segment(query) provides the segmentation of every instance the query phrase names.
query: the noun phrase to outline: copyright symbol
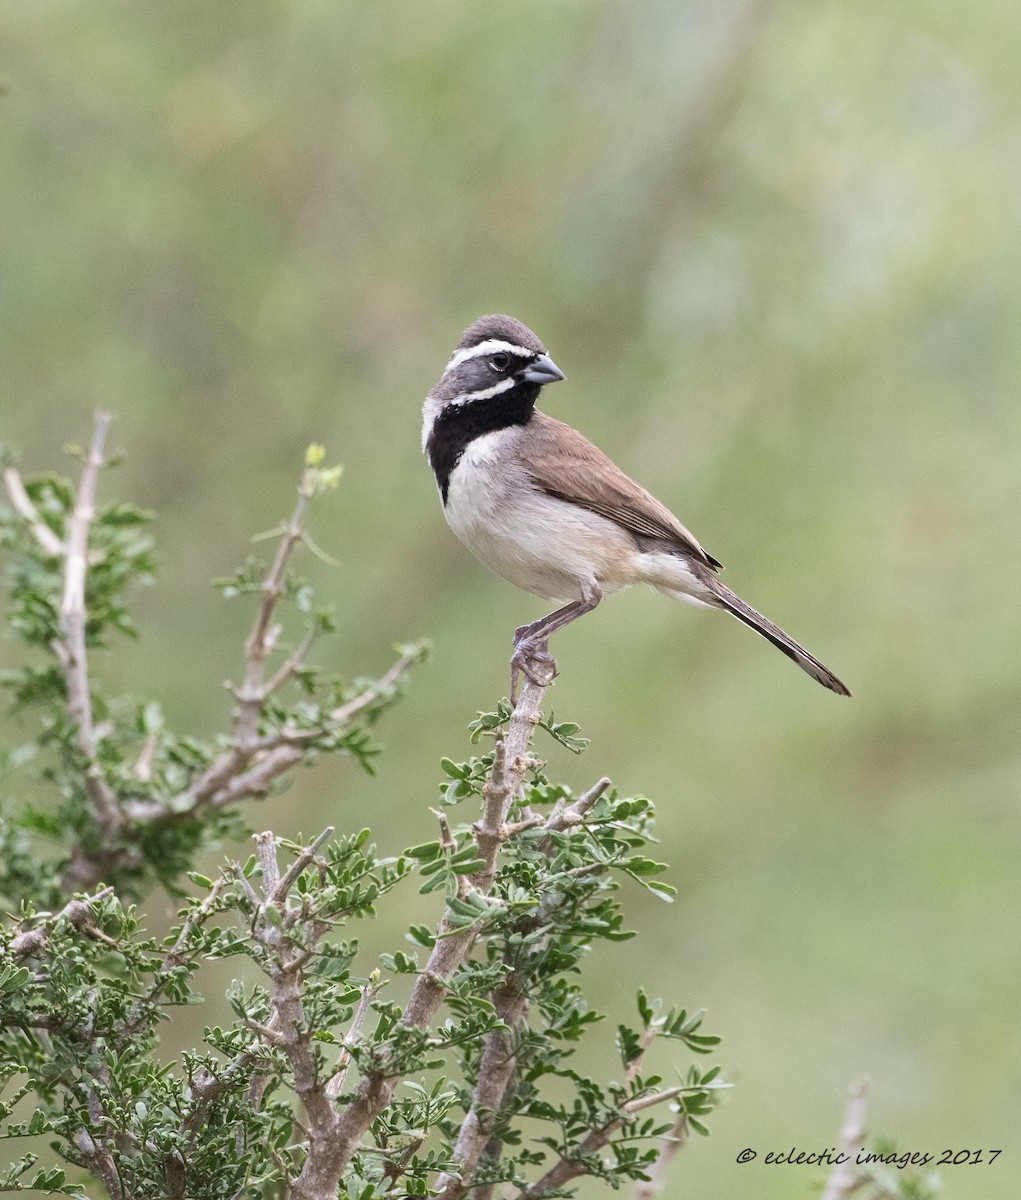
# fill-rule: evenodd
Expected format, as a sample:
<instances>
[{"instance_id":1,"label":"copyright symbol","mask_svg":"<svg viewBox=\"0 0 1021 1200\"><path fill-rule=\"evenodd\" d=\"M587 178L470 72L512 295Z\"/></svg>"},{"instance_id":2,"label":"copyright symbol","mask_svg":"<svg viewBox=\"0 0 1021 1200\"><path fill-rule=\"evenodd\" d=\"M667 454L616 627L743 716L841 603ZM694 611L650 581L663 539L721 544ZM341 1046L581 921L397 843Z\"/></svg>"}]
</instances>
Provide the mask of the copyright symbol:
<instances>
[{"instance_id":1,"label":"copyright symbol","mask_svg":"<svg viewBox=\"0 0 1021 1200\"><path fill-rule=\"evenodd\" d=\"M737 1155L736 1161L741 1164L750 1162L757 1157L757 1152L750 1148L746 1148Z\"/></svg>"}]
</instances>

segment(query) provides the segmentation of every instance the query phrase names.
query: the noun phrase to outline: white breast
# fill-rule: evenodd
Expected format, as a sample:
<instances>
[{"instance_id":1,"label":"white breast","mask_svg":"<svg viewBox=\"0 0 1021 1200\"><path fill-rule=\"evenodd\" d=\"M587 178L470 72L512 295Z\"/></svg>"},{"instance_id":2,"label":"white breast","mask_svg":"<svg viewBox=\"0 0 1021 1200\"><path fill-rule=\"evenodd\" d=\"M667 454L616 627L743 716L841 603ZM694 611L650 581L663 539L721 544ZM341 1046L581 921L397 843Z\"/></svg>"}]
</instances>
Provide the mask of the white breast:
<instances>
[{"instance_id":1,"label":"white breast","mask_svg":"<svg viewBox=\"0 0 1021 1200\"><path fill-rule=\"evenodd\" d=\"M515 445L523 430L513 427L484 434L470 443L450 476L445 515L454 533L486 566L519 587L546 598L567 601L582 598L583 585L596 584L604 593L626 585L633 577L628 569L634 556L634 541L609 520L538 491L516 459Z\"/></svg>"}]
</instances>

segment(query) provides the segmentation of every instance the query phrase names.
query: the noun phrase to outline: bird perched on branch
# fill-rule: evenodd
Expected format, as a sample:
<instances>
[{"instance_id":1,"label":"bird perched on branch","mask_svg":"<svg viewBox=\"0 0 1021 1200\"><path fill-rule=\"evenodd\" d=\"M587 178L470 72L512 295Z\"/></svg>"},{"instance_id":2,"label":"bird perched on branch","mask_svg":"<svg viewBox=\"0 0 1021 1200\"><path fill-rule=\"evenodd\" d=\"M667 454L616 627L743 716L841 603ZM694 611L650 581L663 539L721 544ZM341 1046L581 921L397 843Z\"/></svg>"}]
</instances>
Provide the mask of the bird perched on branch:
<instances>
[{"instance_id":1,"label":"bird perched on branch","mask_svg":"<svg viewBox=\"0 0 1021 1200\"><path fill-rule=\"evenodd\" d=\"M556 667L547 645L550 635L596 607L606 594L642 582L677 600L727 611L786 654L815 680L838 695L851 695L841 680L789 635L741 599L717 578L722 566L662 503L629 477L578 431L535 408L542 387L565 378L536 334L518 320L503 314L480 318L467 328L424 404L423 447L435 475L446 519L456 535L485 565L520 588L564 605L516 632L512 661L512 695L519 670L538 685L552 681Z\"/></svg>"}]
</instances>

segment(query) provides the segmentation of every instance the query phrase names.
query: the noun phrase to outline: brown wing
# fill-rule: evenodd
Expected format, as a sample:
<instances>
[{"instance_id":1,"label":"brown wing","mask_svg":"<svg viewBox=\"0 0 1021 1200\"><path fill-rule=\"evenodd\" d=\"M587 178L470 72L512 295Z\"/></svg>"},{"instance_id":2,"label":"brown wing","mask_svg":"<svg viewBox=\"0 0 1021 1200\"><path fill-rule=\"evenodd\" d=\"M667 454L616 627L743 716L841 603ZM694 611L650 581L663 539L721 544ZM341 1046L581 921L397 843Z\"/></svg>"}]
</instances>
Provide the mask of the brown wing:
<instances>
[{"instance_id":1,"label":"brown wing","mask_svg":"<svg viewBox=\"0 0 1021 1200\"><path fill-rule=\"evenodd\" d=\"M524 429L518 448L519 457L536 484L547 494L587 509L607 518L641 539L659 539L684 552L716 571L723 565L706 552L691 532L659 501L625 474L601 451L571 426L537 411Z\"/></svg>"}]
</instances>

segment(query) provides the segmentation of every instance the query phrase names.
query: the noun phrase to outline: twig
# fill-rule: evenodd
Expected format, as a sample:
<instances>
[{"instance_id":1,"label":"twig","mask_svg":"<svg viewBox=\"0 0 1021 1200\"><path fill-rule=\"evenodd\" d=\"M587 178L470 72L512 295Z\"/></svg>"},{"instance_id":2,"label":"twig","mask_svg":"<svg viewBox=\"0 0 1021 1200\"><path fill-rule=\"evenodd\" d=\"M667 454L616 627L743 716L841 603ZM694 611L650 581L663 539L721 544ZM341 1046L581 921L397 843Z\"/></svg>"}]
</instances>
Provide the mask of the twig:
<instances>
[{"instance_id":1,"label":"twig","mask_svg":"<svg viewBox=\"0 0 1021 1200\"><path fill-rule=\"evenodd\" d=\"M52 558L63 558L65 550L64 543L43 520L25 489L19 473L15 468L9 467L3 471L4 482L13 507L25 521L30 531L44 552Z\"/></svg>"},{"instance_id":2,"label":"twig","mask_svg":"<svg viewBox=\"0 0 1021 1200\"><path fill-rule=\"evenodd\" d=\"M97 819L108 838L120 828L123 819L116 794L103 773L96 756L86 644L87 615L85 601L85 589L88 566L88 538L95 511L95 498L99 471L102 466L105 442L112 416L108 412L96 411L92 436L85 460L73 509L69 520L65 553L64 584L60 612L61 641L56 650L65 674L68 716L77 729L78 745L86 761L85 786L96 812Z\"/></svg>"},{"instance_id":3,"label":"twig","mask_svg":"<svg viewBox=\"0 0 1021 1200\"><path fill-rule=\"evenodd\" d=\"M659 1152L655 1161L649 1171L649 1179L638 1181L633 1196L633 1200L653 1200L664 1193L666 1182L666 1178L673 1159L688 1140L689 1130L686 1113L681 1109L670 1131L662 1138Z\"/></svg>"},{"instance_id":4,"label":"twig","mask_svg":"<svg viewBox=\"0 0 1021 1200\"><path fill-rule=\"evenodd\" d=\"M637 1053L628 1065L624 1077L624 1084L630 1087L638 1077L643 1066L645 1057L649 1049L662 1030L664 1019L660 1018L649 1023L643 1031L638 1044L639 1048Z\"/></svg>"},{"instance_id":5,"label":"twig","mask_svg":"<svg viewBox=\"0 0 1021 1200\"><path fill-rule=\"evenodd\" d=\"M342 1093L347 1071L351 1061L350 1047L356 1043L361 1031L362 1026L370 1010L372 1002L381 991L383 986L379 981L379 973L377 969L371 975L368 982L362 987L360 999L337 1059L334 1073L326 1084L326 1095L331 1099L335 1099Z\"/></svg>"},{"instance_id":6,"label":"twig","mask_svg":"<svg viewBox=\"0 0 1021 1200\"><path fill-rule=\"evenodd\" d=\"M114 893L113 886L108 886L91 896L70 900L57 914L47 914L45 923L36 928L22 932L13 938L10 944L10 954L16 958L36 956L45 948L54 927L62 920L66 920L77 930L92 938L109 942L109 938L92 924L93 906Z\"/></svg>"},{"instance_id":7,"label":"twig","mask_svg":"<svg viewBox=\"0 0 1021 1200\"><path fill-rule=\"evenodd\" d=\"M828 1178L821 1200L843 1200L862 1182L854 1168L854 1160L863 1143L866 1133L865 1125L869 1092L869 1083L866 1077L862 1076L852 1082L848 1089L848 1095L839 1140L840 1151L846 1156L845 1161L837 1163Z\"/></svg>"},{"instance_id":8,"label":"twig","mask_svg":"<svg viewBox=\"0 0 1021 1200\"><path fill-rule=\"evenodd\" d=\"M440 810L430 808L430 812L436 817L440 828L440 845L443 852L452 854L457 850L456 842L452 834L447 816ZM456 895L462 899L469 895L474 889L469 877L462 874L456 874Z\"/></svg>"},{"instance_id":9,"label":"twig","mask_svg":"<svg viewBox=\"0 0 1021 1200\"><path fill-rule=\"evenodd\" d=\"M653 1094L637 1097L622 1104L617 1115L603 1126L592 1130L574 1151L560 1158L538 1181L519 1192L514 1200L532 1200L564 1186L573 1179L586 1173L585 1157L605 1147L630 1117L646 1108L668 1101L687 1089L682 1084ZM638 1051L629 1064L624 1078L625 1084L629 1086L638 1078L649 1048L661 1031L662 1025L660 1021L650 1023L643 1032Z\"/></svg>"},{"instance_id":10,"label":"twig","mask_svg":"<svg viewBox=\"0 0 1021 1200\"><path fill-rule=\"evenodd\" d=\"M685 1085L678 1085L649 1095L638 1097L622 1105L622 1112L625 1117L634 1115L641 1111L673 1099L687 1089Z\"/></svg>"},{"instance_id":11,"label":"twig","mask_svg":"<svg viewBox=\"0 0 1021 1200\"><path fill-rule=\"evenodd\" d=\"M290 679L295 672L299 670L316 639L316 631L309 631L281 666L270 678L265 685L267 695L273 694Z\"/></svg>"},{"instance_id":12,"label":"twig","mask_svg":"<svg viewBox=\"0 0 1021 1200\"><path fill-rule=\"evenodd\" d=\"M401 655L387 672L378 681L352 700L330 711L330 721L336 723L344 723L370 705L374 700L394 686L419 657L417 653L413 652Z\"/></svg>"},{"instance_id":13,"label":"twig","mask_svg":"<svg viewBox=\"0 0 1021 1200\"><path fill-rule=\"evenodd\" d=\"M141 751L132 770L134 777L143 782L149 782L152 778L155 755L159 745L159 734L151 731L146 737Z\"/></svg>"},{"instance_id":14,"label":"twig","mask_svg":"<svg viewBox=\"0 0 1021 1200\"><path fill-rule=\"evenodd\" d=\"M284 875L278 884L273 899L279 902L283 902L302 871L315 860L317 851L335 832L335 826L328 826L308 845L304 848Z\"/></svg>"},{"instance_id":15,"label":"twig","mask_svg":"<svg viewBox=\"0 0 1021 1200\"><path fill-rule=\"evenodd\" d=\"M682 1086L677 1086L649 1096L636 1098L622 1106L620 1114L605 1125L590 1132L573 1152L563 1157L535 1183L520 1191L514 1200L533 1200L559 1188L586 1172L585 1157L604 1148L630 1117L647 1108L674 1098L686 1089Z\"/></svg>"},{"instance_id":16,"label":"twig","mask_svg":"<svg viewBox=\"0 0 1021 1200\"><path fill-rule=\"evenodd\" d=\"M264 831L253 835L262 873L262 884L266 903L276 902L280 879L275 836L271 831Z\"/></svg>"},{"instance_id":17,"label":"twig","mask_svg":"<svg viewBox=\"0 0 1021 1200\"><path fill-rule=\"evenodd\" d=\"M552 849L552 834L582 823L586 815L607 790L612 782L609 778L603 777L571 805L566 807L560 801L553 809L543 828L545 836L538 845L538 849L545 854L549 854Z\"/></svg>"},{"instance_id":18,"label":"twig","mask_svg":"<svg viewBox=\"0 0 1021 1200\"><path fill-rule=\"evenodd\" d=\"M202 926L214 909L227 882L222 875L214 884L202 902L191 911L183 923L177 939L164 958L147 995L137 1002L132 1012L125 1020L118 1033L116 1041L118 1048L123 1049L144 1021L146 1010L156 1003L170 982L172 972L189 961L188 946L195 931Z\"/></svg>"},{"instance_id":19,"label":"twig","mask_svg":"<svg viewBox=\"0 0 1021 1200\"><path fill-rule=\"evenodd\" d=\"M134 801L127 806L128 815L136 822L169 823L180 818L181 814L195 815L206 809L220 809L245 798L264 794L278 778L300 762L306 752L306 743L341 731L346 723L395 685L418 659L415 653L406 653L399 656L381 679L352 699L328 713L328 722L306 730L283 729L255 742L243 753L236 741L215 759L195 783L168 805L160 801Z\"/></svg>"},{"instance_id":20,"label":"twig","mask_svg":"<svg viewBox=\"0 0 1021 1200\"><path fill-rule=\"evenodd\" d=\"M304 517L312 495L309 489L303 485L298 488L298 499L290 520L285 524L271 567L261 586L262 600L245 644L246 665L243 684L239 691L232 740L239 754L245 754L257 739L258 724L264 702L270 693L265 681L266 661L278 637L273 632L273 615L284 590L287 565L294 550L302 538Z\"/></svg>"}]
</instances>

